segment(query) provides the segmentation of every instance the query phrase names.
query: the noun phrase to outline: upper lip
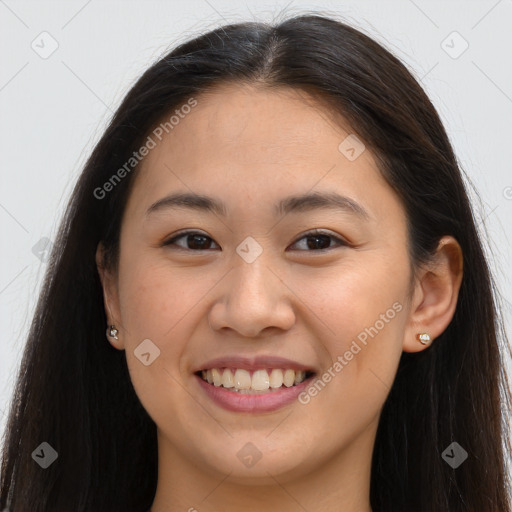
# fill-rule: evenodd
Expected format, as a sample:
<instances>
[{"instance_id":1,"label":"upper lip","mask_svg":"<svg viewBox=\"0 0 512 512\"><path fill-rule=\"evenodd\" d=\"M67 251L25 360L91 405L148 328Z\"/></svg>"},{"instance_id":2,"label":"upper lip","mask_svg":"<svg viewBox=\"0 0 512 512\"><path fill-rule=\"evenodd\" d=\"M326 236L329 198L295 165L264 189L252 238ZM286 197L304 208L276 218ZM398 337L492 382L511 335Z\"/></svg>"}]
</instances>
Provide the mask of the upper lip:
<instances>
[{"instance_id":1,"label":"upper lip","mask_svg":"<svg viewBox=\"0 0 512 512\"><path fill-rule=\"evenodd\" d=\"M253 357L227 356L216 358L203 363L192 371L195 373L202 370L206 370L214 368L225 368L223 367L251 370L265 369L269 368L284 369L290 369L314 372L313 368L292 360L276 356L267 356L263 355Z\"/></svg>"}]
</instances>

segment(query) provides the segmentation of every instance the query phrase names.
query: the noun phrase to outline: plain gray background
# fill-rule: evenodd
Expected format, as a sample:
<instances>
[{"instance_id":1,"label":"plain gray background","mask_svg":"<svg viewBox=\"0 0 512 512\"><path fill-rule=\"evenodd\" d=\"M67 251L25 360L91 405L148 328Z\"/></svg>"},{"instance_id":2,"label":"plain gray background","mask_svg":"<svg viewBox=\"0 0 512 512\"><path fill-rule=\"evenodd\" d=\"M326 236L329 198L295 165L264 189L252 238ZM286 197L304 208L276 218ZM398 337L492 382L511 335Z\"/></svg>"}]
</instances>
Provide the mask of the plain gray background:
<instances>
[{"instance_id":1,"label":"plain gray background","mask_svg":"<svg viewBox=\"0 0 512 512\"><path fill-rule=\"evenodd\" d=\"M484 239L489 260L507 308L506 327L510 334L512 323L511 247L512 189L512 0L450 1L401 0L397 1L280 2L208 0L144 1L111 1L89 0L57 2L0 0L0 135L1 153L0 221L1 231L0 300L0 433L4 427L7 408L46 263L44 259L45 239L53 240L68 196L87 157L128 88L152 62L177 43L227 22L273 19L304 12L316 11L336 15L370 35L399 57L417 76L439 112L461 164L481 196L481 203L471 191L478 226L488 232L489 240ZM62 336L73 336L74 332L62 332Z\"/></svg>"}]
</instances>

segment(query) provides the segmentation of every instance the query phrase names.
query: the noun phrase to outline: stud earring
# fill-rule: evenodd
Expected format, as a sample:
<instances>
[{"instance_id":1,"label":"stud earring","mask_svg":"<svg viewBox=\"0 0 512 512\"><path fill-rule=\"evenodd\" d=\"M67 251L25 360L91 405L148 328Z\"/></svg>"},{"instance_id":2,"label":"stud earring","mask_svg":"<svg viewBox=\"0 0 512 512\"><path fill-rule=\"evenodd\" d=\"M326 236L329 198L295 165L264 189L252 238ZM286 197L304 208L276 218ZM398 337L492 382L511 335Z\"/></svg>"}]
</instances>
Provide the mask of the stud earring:
<instances>
[{"instance_id":1,"label":"stud earring","mask_svg":"<svg viewBox=\"0 0 512 512\"><path fill-rule=\"evenodd\" d=\"M107 336L117 340L119 339L117 335L119 331L118 330L114 325L112 325L107 328Z\"/></svg>"},{"instance_id":2,"label":"stud earring","mask_svg":"<svg viewBox=\"0 0 512 512\"><path fill-rule=\"evenodd\" d=\"M431 340L429 334L425 333L421 333L417 334L418 341L424 345L427 345Z\"/></svg>"}]
</instances>

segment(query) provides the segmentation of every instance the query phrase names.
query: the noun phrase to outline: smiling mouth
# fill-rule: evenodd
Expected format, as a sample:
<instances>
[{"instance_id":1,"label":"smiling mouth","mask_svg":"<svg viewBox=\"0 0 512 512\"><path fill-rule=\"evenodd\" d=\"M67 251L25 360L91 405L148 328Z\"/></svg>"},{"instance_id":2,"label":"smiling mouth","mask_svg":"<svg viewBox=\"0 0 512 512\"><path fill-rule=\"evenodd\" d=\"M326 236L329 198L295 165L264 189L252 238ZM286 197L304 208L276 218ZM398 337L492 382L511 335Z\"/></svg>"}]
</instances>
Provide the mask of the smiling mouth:
<instances>
[{"instance_id":1,"label":"smiling mouth","mask_svg":"<svg viewBox=\"0 0 512 512\"><path fill-rule=\"evenodd\" d=\"M280 369L276 368L268 369L249 370L233 368L213 368L206 370L200 370L194 374L213 386L225 388L230 391L242 394L262 394L274 392L284 388L288 388L296 386L315 375L313 371L307 371L288 369Z\"/></svg>"}]
</instances>

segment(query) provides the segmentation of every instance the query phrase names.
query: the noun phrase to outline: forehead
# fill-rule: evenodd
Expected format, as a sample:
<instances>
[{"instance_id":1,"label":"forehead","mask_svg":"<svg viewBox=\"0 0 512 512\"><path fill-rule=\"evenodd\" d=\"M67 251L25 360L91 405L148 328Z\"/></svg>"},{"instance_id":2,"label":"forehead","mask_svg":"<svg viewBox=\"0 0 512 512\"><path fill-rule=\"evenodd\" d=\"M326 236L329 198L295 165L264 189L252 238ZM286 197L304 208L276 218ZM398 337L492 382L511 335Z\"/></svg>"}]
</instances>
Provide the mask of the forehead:
<instances>
[{"instance_id":1,"label":"forehead","mask_svg":"<svg viewBox=\"0 0 512 512\"><path fill-rule=\"evenodd\" d=\"M197 105L187 114L181 114L178 124L174 124L143 160L136 179L130 207L137 209L139 214L165 195L178 191L226 198L230 213L237 214L250 207L253 213L260 213L266 204L272 207L285 197L319 191L333 191L368 205L366 209L373 218L390 211L391 202L400 216L400 207L394 194L379 172L372 153L366 148L356 159L349 159L339 146L353 136L351 128L339 115L327 110L325 105L303 91L282 87L276 89L260 86L228 84L196 96Z\"/></svg>"},{"instance_id":2,"label":"forehead","mask_svg":"<svg viewBox=\"0 0 512 512\"><path fill-rule=\"evenodd\" d=\"M338 140L341 135L350 133L350 129L341 116L335 114L332 109L327 110L324 104L304 91L285 87L271 88L260 85L241 85L229 84L216 87L212 90L204 93L197 98L198 104L194 111L181 122L181 130L173 130L176 143L194 136L198 148L205 151L214 148L225 157L225 152L237 153L237 145L243 144L246 152L236 156L251 161L253 154L248 152L251 148L260 155L261 159L267 158L274 162L279 162L312 152L315 147L324 150L329 145ZM338 144L334 144L336 152ZM329 140L324 138L329 134Z\"/></svg>"}]
</instances>

